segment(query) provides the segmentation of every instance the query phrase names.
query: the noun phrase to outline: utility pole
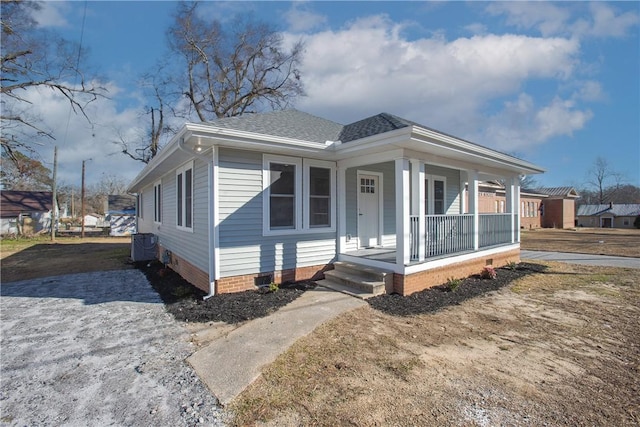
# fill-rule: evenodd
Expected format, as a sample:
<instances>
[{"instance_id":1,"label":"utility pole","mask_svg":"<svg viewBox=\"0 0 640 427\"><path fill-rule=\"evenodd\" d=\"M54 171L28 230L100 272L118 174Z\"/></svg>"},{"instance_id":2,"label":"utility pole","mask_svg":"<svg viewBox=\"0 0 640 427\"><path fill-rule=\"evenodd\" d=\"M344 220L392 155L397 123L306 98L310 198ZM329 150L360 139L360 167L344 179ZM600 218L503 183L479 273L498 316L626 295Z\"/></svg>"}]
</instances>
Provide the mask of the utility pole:
<instances>
[{"instance_id":1,"label":"utility pole","mask_svg":"<svg viewBox=\"0 0 640 427\"><path fill-rule=\"evenodd\" d=\"M81 238L85 238L85 161L87 160L82 160L82 168L81 191Z\"/></svg>"},{"instance_id":2,"label":"utility pole","mask_svg":"<svg viewBox=\"0 0 640 427\"><path fill-rule=\"evenodd\" d=\"M51 241L55 243L56 234L55 225L56 227L57 213L57 181L56 183L57 175L57 146L54 146L54 156L53 171L52 194L52 202L51 225Z\"/></svg>"}]
</instances>

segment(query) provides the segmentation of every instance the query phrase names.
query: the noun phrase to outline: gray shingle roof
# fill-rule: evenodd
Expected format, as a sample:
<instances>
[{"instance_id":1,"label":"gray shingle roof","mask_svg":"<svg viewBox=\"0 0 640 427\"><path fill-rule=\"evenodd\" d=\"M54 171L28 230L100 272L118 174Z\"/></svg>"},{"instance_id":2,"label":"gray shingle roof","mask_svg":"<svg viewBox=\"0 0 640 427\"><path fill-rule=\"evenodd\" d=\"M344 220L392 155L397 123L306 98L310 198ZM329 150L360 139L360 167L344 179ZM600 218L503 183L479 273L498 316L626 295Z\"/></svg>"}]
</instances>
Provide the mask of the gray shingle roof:
<instances>
[{"instance_id":1,"label":"gray shingle roof","mask_svg":"<svg viewBox=\"0 0 640 427\"><path fill-rule=\"evenodd\" d=\"M108 195L108 211L110 214L125 213L135 213L136 207L136 200L135 196L129 195Z\"/></svg>"},{"instance_id":2,"label":"gray shingle roof","mask_svg":"<svg viewBox=\"0 0 640 427\"><path fill-rule=\"evenodd\" d=\"M596 216L607 213L616 216L635 216L640 215L640 204L593 204L591 205L582 205L578 207L576 215L579 216Z\"/></svg>"},{"instance_id":3,"label":"gray shingle roof","mask_svg":"<svg viewBox=\"0 0 640 427\"><path fill-rule=\"evenodd\" d=\"M343 128L341 124L296 110L282 110L256 114L246 114L241 116L219 119L209 123L212 126L269 135L321 143L337 140Z\"/></svg>"},{"instance_id":4,"label":"gray shingle roof","mask_svg":"<svg viewBox=\"0 0 640 427\"><path fill-rule=\"evenodd\" d=\"M344 143L374 135L384 133L416 124L407 120L401 118L387 113L382 113L377 115L346 125L340 134L339 140Z\"/></svg>"}]
</instances>

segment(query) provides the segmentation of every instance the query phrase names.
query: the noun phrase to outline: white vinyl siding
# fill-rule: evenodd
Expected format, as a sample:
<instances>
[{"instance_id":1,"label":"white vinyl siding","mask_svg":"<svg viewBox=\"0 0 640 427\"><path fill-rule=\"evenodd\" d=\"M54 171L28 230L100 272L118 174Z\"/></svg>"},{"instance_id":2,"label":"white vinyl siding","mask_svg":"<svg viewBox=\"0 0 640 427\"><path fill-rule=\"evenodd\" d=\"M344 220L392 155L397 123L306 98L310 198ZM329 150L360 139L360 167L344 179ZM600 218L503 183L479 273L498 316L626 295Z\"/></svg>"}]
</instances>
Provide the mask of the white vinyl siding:
<instances>
[{"instance_id":1,"label":"white vinyl siding","mask_svg":"<svg viewBox=\"0 0 640 427\"><path fill-rule=\"evenodd\" d=\"M318 233L317 230L296 230L294 234L263 235L263 205L266 198L263 194L263 153L221 148L219 152L219 217L220 273L221 277L272 272L278 270L319 265L334 261L336 245L335 232Z\"/></svg>"}]
</instances>

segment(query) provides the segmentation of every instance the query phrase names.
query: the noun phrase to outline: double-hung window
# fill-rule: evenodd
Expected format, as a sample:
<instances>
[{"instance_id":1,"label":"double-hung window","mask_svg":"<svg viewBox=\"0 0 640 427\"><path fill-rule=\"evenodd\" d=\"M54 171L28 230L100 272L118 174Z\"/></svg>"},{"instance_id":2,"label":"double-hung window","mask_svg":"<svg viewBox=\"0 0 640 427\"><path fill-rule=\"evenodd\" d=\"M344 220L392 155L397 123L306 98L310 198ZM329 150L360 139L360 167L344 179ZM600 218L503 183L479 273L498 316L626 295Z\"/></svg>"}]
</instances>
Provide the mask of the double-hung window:
<instances>
[{"instance_id":1,"label":"double-hung window","mask_svg":"<svg viewBox=\"0 0 640 427\"><path fill-rule=\"evenodd\" d=\"M429 215L442 215L446 213L446 178L444 177L433 175L426 175L425 184L425 212Z\"/></svg>"},{"instance_id":2,"label":"double-hung window","mask_svg":"<svg viewBox=\"0 0 640 427\"><path fill-rule=\"evenodd\" d=\"M321 161L271 155L264 155L263 162L263 227L265 235L286 234L300 232L318 232L335 230L335 182L334 178L335 168L333 163Z\"/></svg>"},{"instance_id":3,"label":"double-hung window","mask_svg":"<svg viewBox=\"0 0 640 427\"><path fill-rule=\"evenodd\" d=\"M310 231L322 231L335 230L335 198L334 194L335 182L334 178L335 174L335 168L331 162L305 159L303 163L304 167L304 228Z\"/></svg>"},{"instance_id":4,"label":"double-hung window","mask_svg":"<svg viewBox=\"0 0 640 427\"><path fill-rule=\"evenodd\" d=\"M176 224L179 229L192 230L193 216L193 162L189 162L176 171Z\"/></svg>"},{"instance_id":5,"label":"double-hung window","mask_svg":"<svg viewBox=\"0 0 640 427\"><path fill-rule=\"evenodd\" d=\"M161 223L162 217L162 187L160 181L154 185L154 223Z\"/></svg>"}]
</instances>

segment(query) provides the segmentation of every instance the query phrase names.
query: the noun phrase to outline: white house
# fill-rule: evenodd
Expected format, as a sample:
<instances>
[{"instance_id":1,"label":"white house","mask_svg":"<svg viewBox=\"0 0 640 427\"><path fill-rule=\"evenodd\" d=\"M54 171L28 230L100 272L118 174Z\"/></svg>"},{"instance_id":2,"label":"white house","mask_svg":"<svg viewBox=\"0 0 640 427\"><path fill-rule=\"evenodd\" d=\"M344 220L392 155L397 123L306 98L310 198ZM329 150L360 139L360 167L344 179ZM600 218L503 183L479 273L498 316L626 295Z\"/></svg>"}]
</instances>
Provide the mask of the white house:
<instances>
[{"instance_id":1,"label":"white house","mask_svg":"<svg viewBox=\"0 0 640 427\"><path fill-rule=\"evenodd\" d=\"M0 235L27 235L50 232L51 228L52 198L52 193L44 191L24 191L4 190L0 192Z\"/></svg>"},{"instance_id":2,"label":"white house","mask_svg":"<svg viewBox=\"0 0 640 427\"><path fill-rule=\"evenodd\" d=\"M129 191L138 195L138 232L156 234L160 258L193 284L213 294L244 290L263 283L322 278L326 274L329 285L365 288L369 294L385 290L405 295L446 281L450 276L460 277L479 272L487 263L497 267L519 259L519 175L544 172L539 166L386 113L345 125L293 110L221 119L206 124L187 124L130 184ZM478 182L493 179L506 179L506 213L479 214L478 205Z\"/></svg>"}]
</instances>

